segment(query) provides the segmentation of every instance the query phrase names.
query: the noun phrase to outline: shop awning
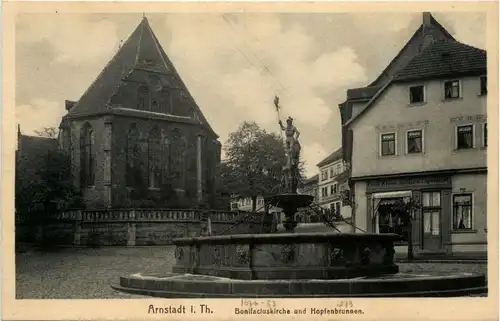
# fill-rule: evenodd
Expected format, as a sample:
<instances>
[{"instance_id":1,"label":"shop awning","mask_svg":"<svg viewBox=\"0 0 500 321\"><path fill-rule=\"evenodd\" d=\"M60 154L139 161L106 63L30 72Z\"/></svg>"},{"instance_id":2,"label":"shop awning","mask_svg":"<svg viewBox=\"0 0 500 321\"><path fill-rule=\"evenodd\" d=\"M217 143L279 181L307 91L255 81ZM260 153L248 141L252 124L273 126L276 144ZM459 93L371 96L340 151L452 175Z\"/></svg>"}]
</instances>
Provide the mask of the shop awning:
<instances>
[{"instance_id":1,"label":"shop awning","mask_svg":"<svg viewBox=\"0 0 500 321\"><path fill-rule=\"evenodd\" d=\"M372 217L375 217L378 213L378 209L380 205L390 205L395 204L398 198L411 197L412 193L411 191L398 191L396 192L392 192L376 193L372 194Z\"/></svg>"},{"instance_id":2,"label":"shop awning","mask_svg":"<svg viewBox=\"0 0 500 321\"><path fill-rule=\"evenodd\" d=\"M395 192L391 192L377 193L372 194L372 199L377 199L396 198L411 197L412 193L411 191L399 191Z\"/></svg>"}]
</instances>

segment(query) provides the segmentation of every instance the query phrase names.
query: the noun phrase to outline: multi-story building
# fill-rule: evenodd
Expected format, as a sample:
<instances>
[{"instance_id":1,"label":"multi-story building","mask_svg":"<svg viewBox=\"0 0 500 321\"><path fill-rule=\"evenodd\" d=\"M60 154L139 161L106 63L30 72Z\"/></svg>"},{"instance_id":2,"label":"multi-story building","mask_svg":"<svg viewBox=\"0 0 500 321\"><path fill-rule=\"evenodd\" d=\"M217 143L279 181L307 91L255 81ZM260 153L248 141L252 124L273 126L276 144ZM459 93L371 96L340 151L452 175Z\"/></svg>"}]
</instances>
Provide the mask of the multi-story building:
<instances>
[{"instance_id":1,"label":"multi-story building","mask_svg":"<svg viewBox=\"0 0 500 321\"><path fill-rule=\"evenodd\" d=\"M252 211L253 207L253 202L251 197L240 198L240 197L233 196L231 200L231 210L248 211ZM256 212L265 212L266 208L265 207L264 199L261 195L256 198L256 207L255 205Z\"/></svg>"},{"instance_id":2,"label":"multi-story building","mask_svg":"<svg viewBox=\"0 0 500 321\"><path fill-rule=\"evenodd\" d=\"M379 86L354 90L366 93L364 100L356 103L349 99L341 108L345 108L344 129L344 142L351 165L351 187L354 197L354 217L356 226L367 232L400 234L404 240L396 250L406 252L408 236L412 236L413 250L418 254L465 255L465 252L484 255L487 249L487 187L487 104L486 51L456 41L428 12L423 14L423 24L381 76L386 82L378 82ZM412 213L411 225L395 211L393 206L396 201L412 199L419 208Z\"/></svg>"},{"instance_id":3,"label":"multi-story building","mask_svg":"<svg viewBox=\"0 0 500 321\"><path fill-rule=\"evenodd\" d=\"M319 163L317 165L319 169L318 186L318 204L323 208L332 210L337 213L341 213L344 217L349 216L350 218L350 209L342 205L341 192L345 187L347 182L345 175L341 175L345 172L345 167L342 156L342 149L340 148L332 153Z\"/></svg>"}]
</instances>

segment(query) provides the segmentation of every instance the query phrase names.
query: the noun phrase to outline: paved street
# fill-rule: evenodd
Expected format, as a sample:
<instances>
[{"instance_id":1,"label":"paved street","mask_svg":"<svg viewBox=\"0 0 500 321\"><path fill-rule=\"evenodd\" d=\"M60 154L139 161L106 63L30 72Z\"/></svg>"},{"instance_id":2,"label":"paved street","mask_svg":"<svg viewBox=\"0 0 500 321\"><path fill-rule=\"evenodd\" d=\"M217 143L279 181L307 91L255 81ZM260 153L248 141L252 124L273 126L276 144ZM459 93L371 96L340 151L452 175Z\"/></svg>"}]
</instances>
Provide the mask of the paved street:
<instances>
[{"instance_id":1,"label":"paved street","mask_svg":"<svg viewBox=\"0 0 500 321\"><path fill-rule=\"evenodd\" d=\"M173 247L139 247L135 248L112 248L90 249L86 248L70 249L69 248L49 253L29 252L16 255L16 298L21 299L73 299L138 298L142 297L116 292L110 288L109 283L118 281L119 276L139 272L146 274L152 272L170 271L173 263ZM415 273L431 271L462 272L486 272L486 264L456 264L406 263L400 265L401 272L410 272Z\"/></svg>"}]
</instances>

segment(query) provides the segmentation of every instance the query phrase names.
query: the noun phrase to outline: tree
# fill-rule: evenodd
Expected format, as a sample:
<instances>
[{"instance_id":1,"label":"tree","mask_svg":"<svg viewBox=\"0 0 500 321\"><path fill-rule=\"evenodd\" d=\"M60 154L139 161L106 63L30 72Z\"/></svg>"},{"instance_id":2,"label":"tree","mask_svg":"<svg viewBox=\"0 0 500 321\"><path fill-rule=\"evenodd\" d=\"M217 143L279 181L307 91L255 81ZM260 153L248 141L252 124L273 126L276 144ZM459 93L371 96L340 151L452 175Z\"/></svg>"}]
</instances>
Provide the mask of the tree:
<instances>
[{"instance_id":1,"label":"tree","mask_svg":"<svg viewBox=\"0 0 500 321\"><path fill-rule=\"evenodd\" d=\"M251 197L252 201L252 211L256 211L256 200L258 196L267 196L273 193L281 183L282 177L282 167L286 162L285 146L283 141L276 133L269 133L262 129L254 122L245 122L240 125L237 131L230 134L224 149L226 157L221 166L221 174L223 189L241 198Z\"/></svg>"},{"instance_id":2,"label":"tree","mask_svg":"<svg viewBox=\"0 0 500 321\"><path fill-rule=\"evenodd\" d=\"M410 261L414 259L413 247L412 224L415 217L416 213L420 208L420 205L415 198L411 197L400 199L392 205L392 210L399 214L404 221L408 227L408 244L407 257Z\"/></svg>"},{"instance_id":3,"label":"tree","mask_svg":"<svg viewBox=\"0 0 500 321\"><path fill-rule=\"evenodd\" d=\"M27 154L16 159L16 184L15 188L16 192L15 198L16 206L16 212L25 213L32 211L37 211L29 217L35 220L35 223L40 225L43 229L52 212L62 208L72 208L82 206L82 201L79 189L75 187L68 155L54 146L49 144L46 149L33 155ZM42 136L53 135L54 132L44 130Z\"/></svg>"},{"instance_id":4,"label":"tree","mask_svg":"<svg viewBox=\"0 0 500 321\"><path fill-rule=\"evenodd\" d=\"M38 135L36 136L51 138L57 138L58 134L58 130L54 127L46 127L40 130L35 130L35 133Z\"/></svg>"}]
</instances>

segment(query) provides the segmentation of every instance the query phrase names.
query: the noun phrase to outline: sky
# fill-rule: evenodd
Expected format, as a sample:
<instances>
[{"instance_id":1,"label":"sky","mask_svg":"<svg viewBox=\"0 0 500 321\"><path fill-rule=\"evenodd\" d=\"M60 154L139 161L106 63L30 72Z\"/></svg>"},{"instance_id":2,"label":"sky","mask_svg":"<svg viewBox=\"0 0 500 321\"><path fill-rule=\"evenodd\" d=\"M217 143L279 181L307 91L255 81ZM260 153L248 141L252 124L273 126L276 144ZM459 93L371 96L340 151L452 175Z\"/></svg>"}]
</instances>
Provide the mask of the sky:
<instances>
[{"instance_id":1,"label":"sky","mask_svg":"<svg viewBox=\"0 0 500 321\"><path fill-rule=\"evenodd\" d=\"M279 95L282 108L279 115L283 121L290 115L301 134L300 139L308 177L317 173L317 163L341 146L341 126L338 105L346 99L346 89L367 86L389 63L422 23L422 13L321 13L295 14L260 13L252 14L178 13L172 14L147 14L151 27L202 111L224 144L228 137L244 121L254 121L268 131L279 132L278 117L273 105L274 96ZM121 41L125 41L141 21L142 14L44 14L20 14L16 21L16 120L24 134L34 134L35 130L45 127L58 127L61 118L65 113L65 100L78 100L117 51ZM433 13L434 17L459 41L485 50L486 17L484 13Z\"/></svg>"}]
</instances>

